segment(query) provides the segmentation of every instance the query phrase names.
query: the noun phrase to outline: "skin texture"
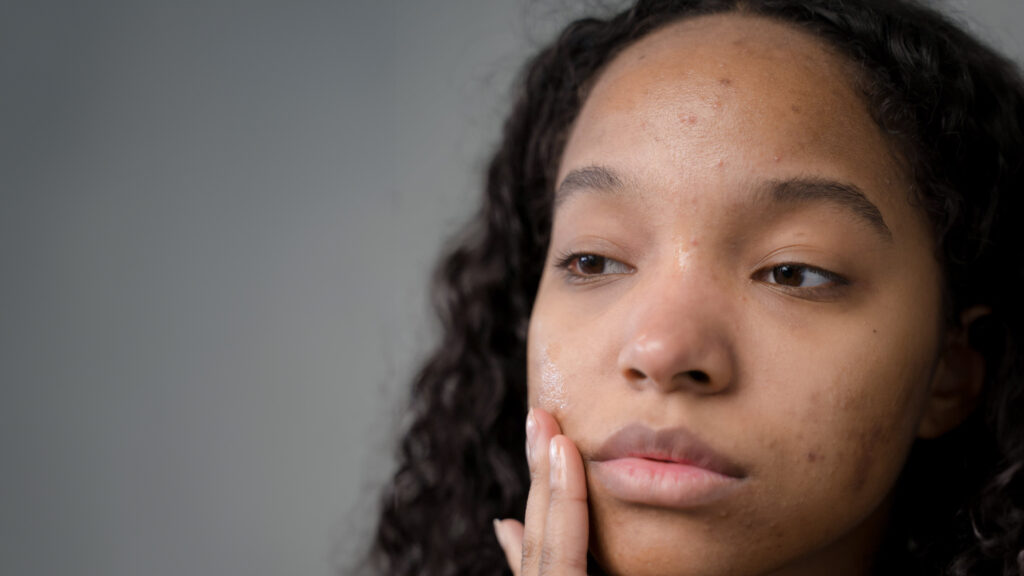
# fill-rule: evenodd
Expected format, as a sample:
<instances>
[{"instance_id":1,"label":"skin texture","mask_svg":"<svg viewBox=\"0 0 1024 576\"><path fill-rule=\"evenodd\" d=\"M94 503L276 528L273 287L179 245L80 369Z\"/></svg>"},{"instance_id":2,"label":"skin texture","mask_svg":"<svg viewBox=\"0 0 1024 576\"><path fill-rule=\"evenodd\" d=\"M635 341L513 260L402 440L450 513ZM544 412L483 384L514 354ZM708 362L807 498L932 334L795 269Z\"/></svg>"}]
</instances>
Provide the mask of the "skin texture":
<instances>
[{"instance_id":1,"label":"skin texture","mask_svg":"<svg viewBox=\"0 0 1024 576\"><path fill-rule=\"evenodd\" d=\"M854 87L852 66L807 33L767 19L732 14L685 20L657 31L622 52L598 78L569 137L558 178L595 166L614 173L616 182L594 177L557 200L550 249L531 318L528 375L532 413L530 464L533 478L524 527L513 521L498 522L495 529L516 574L583 574L587 547L610 574L864 574L885 525L889 495L915 437L944 434L969 412L981 377L975 357L964 350L962 334L945 332L940 322L942 278L925 216L908 203L910 185L888 141L873 122ZM677 507L643 505L618 499L595 476L593 459L602 443L618 430L636 422L655 430L682 427L743 469L743 478L727 496L704 505ZM789 179L828 180L856 187L876 206L889 232L888 237L848 208L826 201L755 203L755 191ZM838 283L809 269L789 283L772 269L786 263L825 269L845 279Z\"/></svg>"}]
</instances>

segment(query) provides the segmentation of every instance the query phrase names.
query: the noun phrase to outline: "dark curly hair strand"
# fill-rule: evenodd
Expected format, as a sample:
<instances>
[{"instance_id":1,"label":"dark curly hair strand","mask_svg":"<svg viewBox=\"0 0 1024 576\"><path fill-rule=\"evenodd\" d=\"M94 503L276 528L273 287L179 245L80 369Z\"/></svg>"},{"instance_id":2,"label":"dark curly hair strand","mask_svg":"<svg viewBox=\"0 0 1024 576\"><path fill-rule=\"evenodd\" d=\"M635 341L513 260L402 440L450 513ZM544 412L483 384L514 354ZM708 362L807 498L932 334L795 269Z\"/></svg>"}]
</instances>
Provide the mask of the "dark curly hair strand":
<instances>
[{"instance_id":1,"label":"dark curly hair strand","mask_svg":"<svg viewBox=\"0 0 1024 576\"><path fill-rule=\"evenodd\" d=\"M1024 215L1024 87L1013 65L936 12L909 0L642 0L609 20L583 19L570 24L555 41L527 64L500 146L488 165L483 207L443 260L434 283L435 306L442 322L443 340L413 381L412 400L393 478L385 490L375 540L364 568L379 574L444 576L507 573L504 557L491 532L492 518L523 517L529 477L523 455L526 402L526 331L549 240L553 189L562 149L592 81L618 52L655 29L682 18L738 11L783 21L817 35L861 70L854 82L877 124L886 132L916 186L911 197L932 219L937 256L945 272L946 325L954 326L959 311L977 303L990 307L993 313L973 323L968 340L986 359L986 383L979 407L967 422L940 439L916 442L899 483L890 533L879 555L877 570L882 573L972 575L1024 575L1024 365L1019 344L1024 338L1024 225L1016 220Z\"/></svg>"}]
</instances>

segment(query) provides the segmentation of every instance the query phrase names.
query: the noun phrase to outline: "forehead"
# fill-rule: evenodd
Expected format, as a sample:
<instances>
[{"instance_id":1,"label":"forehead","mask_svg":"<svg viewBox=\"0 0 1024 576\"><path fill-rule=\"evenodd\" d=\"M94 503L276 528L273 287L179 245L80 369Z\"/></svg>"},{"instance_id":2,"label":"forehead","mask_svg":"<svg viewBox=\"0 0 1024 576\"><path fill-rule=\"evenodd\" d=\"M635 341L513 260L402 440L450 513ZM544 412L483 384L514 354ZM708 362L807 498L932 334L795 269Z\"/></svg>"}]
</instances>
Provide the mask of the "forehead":
<instances>
[{"instance_id":1,"label":"forehead","mask_svg":"<svg viewBox=\"0 0 1024 576\"><path fill-rule=\"evenodd\" d=\"M853 85L848 81L855 67L823 41L810 33L785 22L762 16L739 13L723 13L684 19L664 26L629 46L608 65L598 84L613 80L619 75L636 71L639 64L655 62L667 74L696 76L702 73L732 72L749 75L751 79L765 80L774 86L783 74L790 80L799 80L801 75L808 74L819 80ZM773 68L783 62L786 68Z\"/></svg>"},{"instance_id":2,"label":"forehead","mask_svg":"<svg viewBox=\"0 0 1024 576\"><path fill-rule=\"evenodd\" d=\"M571 171L590 165L608 166L639 184L638 190L672 190L682 200L691 195L716 190L715 201L744 203L744 192L765 181L811 176L855 183L881 208L887 219L922 220L906 203L911 186L889 141L875 124L857 87L857 67L810 33L768 18L734 13L687 19L664 27L634 43L612 60L593 85L571 133L560 165L559 182Z\"/></svg>"},{"instance_id":3,"label":"forehead","mask_svg":"<svg viewBox=\"0 0 1024 576\"><path fill-rule=\"evenodd\" d=\"M856 67L809 33L767 18L734 14L722 14L688 19L666 26L630 46L602 72L587 98L582 115L599 106L604 113L620 111L629 112L652 101L667 105L689 101L694 113L739 107L750 113L787 113L785 117L835 112L839 108L854 108L866 113L865 105L854 91Z\"/></svg>"}]
</instances>

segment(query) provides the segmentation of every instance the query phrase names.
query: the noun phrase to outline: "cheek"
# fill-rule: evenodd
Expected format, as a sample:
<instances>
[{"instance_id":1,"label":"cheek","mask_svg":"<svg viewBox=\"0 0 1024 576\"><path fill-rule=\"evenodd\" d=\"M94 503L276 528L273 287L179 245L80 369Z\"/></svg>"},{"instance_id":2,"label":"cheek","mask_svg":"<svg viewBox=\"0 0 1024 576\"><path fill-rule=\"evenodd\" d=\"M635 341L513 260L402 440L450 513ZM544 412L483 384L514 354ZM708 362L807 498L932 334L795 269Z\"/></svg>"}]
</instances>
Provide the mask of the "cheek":
<instances>
[{"instance_id":1,"label":"cheek","mask_svg":"<svg viewBox=\"0 0 1024 576\"><path fill-rule=\"evenodd\" d=\"M769 449L788 464L782 468L802 471L797 480L801 490L822 491L824 487L841 497L877 501L886 494L898 475L910 446L913 442L925 399L932 366L931 358L922 349L908 349L895 341L885 341L878 337L860 341L869 343L858 347L845 342L818 341L816 357L821 361L806 360L799 363L801 376L777 385L786 392L775 397L787 399L772 412L766 426L788 431L789 442L776 441ZM764 436L779 439L777 434Z\"/></svg>"},{"instance_id":2,"label":"cheek","mask_svg":"<svg viewBox=\"0 0 1024 576\"><path fill-rule=\"evenodd\" d=\"M545 314L543 306L537 306L531 319L528 337L528 386L530 406L540 408L555 416L556 420L561 420L571 405L572 394L566 377L567 373L571 374L565 364L564 352L566 348L572 349L571 343L566 345L565 330L559 328L559 323L550 318L550 314Z\"/></svg>"},{"instance_id":3,"label":"cheek","mask_svg":"<svg viewBox=\"0 0 1024 576\"><path fill-rule=\"evenodd\" d=\"M607 382L607 375L601 370L607 371L607 357L593 337L594 331L556 314L546 313L545 307L535 307L535 315L531 320L528 338L528 386L530 406L539 407L553 415L568 436L579 431L579 426L585 424L574 417L594 413L601 395L596 393L602 382Z\"/></svg>"},{"instance_id":4,"label":"cheek","mask_svg":"<svg viewBox=\"0 0 1024 576\"><path fill-rule=\"evenodd\" d=\"M557 344L541 344L538 355L537 366L531 371L535 376L530 379L531 383L535 382L536 398L537 405L550 413L557 415L565 412L569 405L569 397L564 374L553 357L559 355L561 347Z\"/></svg>"},{"instance_id":5,"label":"cheek","mask_svg":"<svg viewBox=\"0 0 1024 576\"><path fill-rule=\"evenodd\" d=\"M838 408L839 417L846 421L848 433L844 451L850 465L843 477L843 485L850 493L857 494L869 489L869 484L874 481L882 485L894 482L915 436L923 396L920 392L926 388L925 375L911 367L895 367L891 371L878 370L877 378L862 389L864 394L846 398Z\"/></svg>"}]
</instances>

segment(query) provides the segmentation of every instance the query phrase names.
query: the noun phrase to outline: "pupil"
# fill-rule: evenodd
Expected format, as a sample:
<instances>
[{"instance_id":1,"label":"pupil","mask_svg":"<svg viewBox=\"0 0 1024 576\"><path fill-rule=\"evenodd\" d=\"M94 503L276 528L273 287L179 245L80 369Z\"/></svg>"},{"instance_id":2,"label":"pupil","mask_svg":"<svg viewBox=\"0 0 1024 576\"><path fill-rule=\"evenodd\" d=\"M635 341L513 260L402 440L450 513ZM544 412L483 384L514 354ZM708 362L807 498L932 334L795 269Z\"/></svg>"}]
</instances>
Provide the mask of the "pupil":
<instances>
[{"instance_id":1,"label":"pupil","mask_svg":"<svg viewBox=\"0 0 1024 576\"><path fill-rule=\"evenodd\" d=\"M777 272L784 280L789 281L787 284L793 284L792 280L797 279L796 283L798 286L800 280L799 267L784 265L777 268Z\"/></svg>"},{"instance_id":2,"label":"pupil","mask_svg":"<svg viewBox=\"0 0 1024 576\"><path fill-rule=\"evenodd\" d=\"M578 263L581 271L585 273L597 274L601 272L603 268L603 258L598 256L590 255L586 255L579 258Z\"/></svg>"}]
</instances>

